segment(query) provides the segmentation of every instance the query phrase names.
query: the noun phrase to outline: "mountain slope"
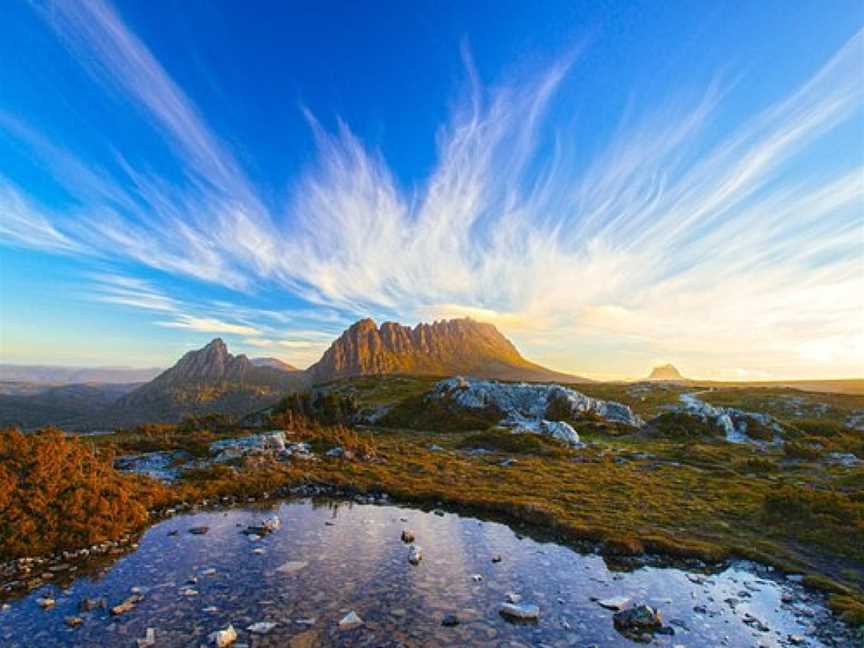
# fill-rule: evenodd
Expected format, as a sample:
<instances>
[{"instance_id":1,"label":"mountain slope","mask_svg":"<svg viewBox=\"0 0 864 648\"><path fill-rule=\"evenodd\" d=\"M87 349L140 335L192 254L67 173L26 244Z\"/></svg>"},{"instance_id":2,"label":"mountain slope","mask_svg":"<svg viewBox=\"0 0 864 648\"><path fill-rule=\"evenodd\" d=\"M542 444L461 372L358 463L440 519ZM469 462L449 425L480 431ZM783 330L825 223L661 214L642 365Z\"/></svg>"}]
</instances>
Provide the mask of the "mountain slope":
<instances>
[{"instance_id":1,"label":"mountain slope","mask_svg":"<svg viewBox=\"0 0 864 648\"><path fill-rule=\"evenodd\" d=\"M477 322L469 318L435 322L431 324L422 323L413 328L387 321L379 327L370 319L360 320L347 329L325 352L320 360L306 371L311 382L322 383L342 378L367 375L394 374L433 375L447 376L459 374L506 380L585 382L582 378L549 370L523 358L514 345L491 324Z\"/></svg>"},{"instance_id":2,"label":"mountain slope","mask_svg":"<svg viewBox=\"0 0 864 648\"><path fill-rule=\"evenodd\" d=\"M274 402L286 393L303 385L305 374L266 366L257 366L244 355L231 355L223 341L218 337L201 349L186 353L174 366L117 401L104 415L106 425L126 425L150 421L174 422L188 414L198 415L207 413L242 414Z\"/></svg>"},{"instance_id":3,"label":"mountain slope","mask_svg":"<svg viewBox=\"0 0 864 648\"><path fill-rule=\"evenodd\" d=\"M288 372L294 372L301 371L297 368L274 357L251 358L251 363L257 367L268 367Z\"/></svg>"}]
</instances>

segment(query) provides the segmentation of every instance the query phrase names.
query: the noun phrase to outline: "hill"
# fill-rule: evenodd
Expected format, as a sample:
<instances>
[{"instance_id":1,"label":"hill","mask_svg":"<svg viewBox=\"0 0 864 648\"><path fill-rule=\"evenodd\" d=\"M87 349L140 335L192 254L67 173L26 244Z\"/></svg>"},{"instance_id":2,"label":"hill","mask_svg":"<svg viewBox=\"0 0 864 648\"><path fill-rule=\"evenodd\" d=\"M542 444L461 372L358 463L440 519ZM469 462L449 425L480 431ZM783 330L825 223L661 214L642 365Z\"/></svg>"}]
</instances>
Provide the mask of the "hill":
<instances>
[{"instance_id":1,"label":"hill","mask_svg":"<svg viewBox=\"0 0 864 648\"><path fill-rule=\"evenodd\" d=\"M550 370L524 359L514 345L491 324L477 322L468 318L417 324L413 329L394 322L385 322L379 328L372 319L360 320L347 329L325 352L320 360L307 369L310 381L317 384L357 376L395 374L449 376L461 374L476 377L518 381L586 382L583 378Z\"/></svg>"}]
</instances>

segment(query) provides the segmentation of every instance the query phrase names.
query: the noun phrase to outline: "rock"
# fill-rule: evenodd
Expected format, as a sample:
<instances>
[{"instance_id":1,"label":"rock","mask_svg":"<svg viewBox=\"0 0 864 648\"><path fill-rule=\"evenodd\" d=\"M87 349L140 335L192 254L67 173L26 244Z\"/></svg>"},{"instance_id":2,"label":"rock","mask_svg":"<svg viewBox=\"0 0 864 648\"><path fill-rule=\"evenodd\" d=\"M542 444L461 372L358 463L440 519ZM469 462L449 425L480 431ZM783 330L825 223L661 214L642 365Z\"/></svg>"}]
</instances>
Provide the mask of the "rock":
<instances>
[{"instance_id":1,"label":"rock","mask_svg":"<svg viewBox=\"0 0 864 648\"><path fill-rule=\"evenodd\" d=\"M401 538L402 542L410 544L414 542L415 539L415 535L412 530L404 529L401 534Z\"/></svg>"},{"instance_id":2,"label":"rock","mask_svg":"<svg viewBox=\"0 0 864 648\"><path fill-rule=\"evenodd\" d=\"M306 567L308 563L305 561L288 561L277 567L276 571L280 573L287 574L292 574L297 572L301 570Z\"/></svg>"},{"instance_id":3,"label":"rock","mask_svg":"<svg viewBox=\"0 0 864 648\"><path fill-rule=\"evenodd\" d=\"M48 597L41 597L36 599L37 604L44 609L46 609L54 606L56 602L55 599Z\"/></svg>"},{"instance_id":4,"label":"rock","mask_svg":"<svg viewBox=\"0 0 864 648\"><path fill-rule=\"evenodd\" d=\"M267 535L280 528L280 519L275 515L264 520L259 525L249 525L243 532L251 539L257 539Z\"/></svg>"},{"instance_id":5,"label":"rock","mask_svg":"<svg viewBox=\"0 0 864 648\"><path fill-rule=\"evenodd\" d=\"M483 576L479 574L474 574L473 576L472 574L472 579L474 582L478 582L478 583L483 581Z\"/></svg>"},{"instance_id":6,"label":"rock","mask_svg":"<svg viewBox=\"0 0 864 648\"><path fill-rule=\"evenodd\" d=\"M522 597L521 595L514 593L510 592L506 594L506 600L510 603L517 604L521 601Z\"/></svg>"},{"instance_id":7,"label":"rock","mask_svg":"<svg viewBox=\"0 0 864 648\"><path fill-rule=\"evenodd\" d=\"M498 425L519 433L532 433L550 436L574 447L581 445L578 435L569 424L560 420L561 418L578 419L585 416L598 417L611 422L622 423L639 429L645 423L627 406L619 403L591 398L574 390L553 384L503 383L492 380L465 379L459 376L438 382L429 398L444 400L451 404L470 410L499 411L502 417ZM559 420L549 420L553 417Z\"/></svg>"},{"instance_id":8,"label":"rock","mask_svg":"<svg viewBox=\"0 0 864 648\"><path fill-rule=\"evenodd\" d=\"M142 639L140 638L136 640L137 648L150 648L156 645L156 636L155 629L151 627L148 627L145 632L145 637Z\"/></svg>"},{"instance_id":9,"label":"rock","mask_svg":"<svg viewBox=\"0 0 864 648\"><path fill-rule=\"evenodd\" d=\"M120 615L133 609L137 603L143 599L143 596L139 594L133 594L125 599L123 602L111 608L111 615Z\"/></svg>"},{"instance_id":10,"label":"rock","mask_svg":"<svg viewBox=\"0 0 864 648\"><path fill-rule=\"evenodd\" d=\"M499 563L503 560L501 555L496 555L492 557L491 562L494 563Z\"/></svg>"},{"instance_id":11,"label":"rock","mask_svg":"<svg viewBox=\"0 0 864 648\"><path fill-rule=\"evenodd\" d=\"M209 527L205 526L199 526L197 527L193 527L188 530L190 534L197 535L204 535L209 531Z\"/></svg>"},{"instance_id":12,"label":"rock","mask_svg":"<svg viewBox=\"0 0 864 648\"><path fill-rule=\"evenodd\" d=\"M613 616L613 621L615 628L624 633L641 633L647 631L652 631L662 627L661 615L658 611L651 607L643 604L635 607L617 612Z\"/></svg>"},{"instance_id":13,"label":"rock","mask_svg":"<svg viewBox=\"0 0 864 648\"><path fill-rule=\"evenodd\" d=\"M180 591L181 595L188 597L198 596L199 592L193 588L189 587L187 587Z\"/></svg>"},{"instance_id":14,"label":"rock","mask_svg":"<svg viewBox=\"0 0 864 648\"><path fill-rule=\"evenodd\" d=\"M107 605L104 598L85 598L80 601L79 606L79 611L86 612L91 611L98 608L103 608Z\"/></svg>"},{"instance_id":15,"label":"rock","mask_svg":"<svg viewBox=\"0 0 864 648\"><path fill-rule=\"evenodd\" d=\"M604 608L612 610L621 610L626 607L630 600L630 598L625 596L617 596L598 600L597 603Z\"/></svg>"},{"instance_id":16,"label":"rock","mask_svg":"<svg viewBox=\"0 0 864 648\"><path fill-rule=\"evenodd\" d=\"M416 545L412 545L409 549L409 553L408 560L412 565L418 565L422 559L423 555L422 548Z\"/></svg>"},{"instance_id":17,"label":"rock","mask_svg":"<svg viewBox=\"0 0 864 648\"><path fill-rule=\"evenodd\" d=\"M458 617L454 614L448 614L444 616L442 621L442 625L446 627L453 627L459 625L460 621Z\"/></svg>"},{"instance_id":18,"label":"rock","mask_svg":"<svg viewBox=\"0 0 864 648\"><path fill-rule=\"evenodd\" d=\"M313 630L307 630L290 638L288 644L289 648L315 648L316 645L319 645L318 640L318 633Z\"/></svg>"},{"instance_id":19,"label":"rock","mask_svg":"<svg viewBox=\"0 0 864 648\"><path fill-rule=\"evenodd\" d=\"M234 643L237 639L237 633L232 624L230 624L224 629L218 630L210 634L208 638L209 642L217 648L226 648Z\"/></svg>"},{"instance_id":20,"label":"rock","mask_svg":"<svg viewBox=\"0 0 864 648\"><path fill-rule=\"evenodd\" d=\"M355 611L351 611L342 618L339 623L339 630L345 631L354 629L364 625L364 621L362 619Z\"/></svg>"},{"instance_id":21,"label":"rock","mask_svg":"<svg viewBox=\"0 0 864 648\"><path fill-rule=\"evenodd\" d=\"M262 635L267 634L273 630L276 627L277 623L271 622L261 621L263 622L257 622L247 627L246 629L253 634L260 634Z\"/></svg>"},{"instance_id":22,"label":"rock","mask_svg":"<svg viewBox=\"0 0 864 648\"><path fill-rule=\"evenodd\" d=\"M210 568L206 569L201 572L202 576L212 576L216 574L217 572L215 568Z\"/></svg>"},{"instance_id":23,"label":"rock","mask_svg":"<svg viewBox=\"0 0 864 648\"><path fill-rule=\"evenodd\" d=\"M343 448L338 446L331 449L326 452L326 456L334 458L342 458L345 453Z\"/></svg>"},{"instance_id":24,"label":"rock","mask_svg":"<svg viewBox=\"0 0 864 648\"><path fill-rule=\"evenodd\" d=\"M261 555L265 553L265 550L262 548L254 548L251 553L255 555Z\"/></svg>"},{"instance_id":25,"label":"rock","mask_svg":"<svg viewBox=\"0 0 864 648\"><path fill-rule=\"evenodd\" d=\"M525 621L538 619L540 611L538 605L530 604L504 603L499 610L500 614L506 618Z\"/></svg>"},{"instance_id":26,"label":"rock","mask_svg":"<svg viewBox=\"0 0 864 648\"><path fill-rule=\"evenodd\" d=\"M80 625L84 622L82 618L77 616L67 616L63 619L65 624L70 627L76 627Z\"/></svg>"}]
</instances>

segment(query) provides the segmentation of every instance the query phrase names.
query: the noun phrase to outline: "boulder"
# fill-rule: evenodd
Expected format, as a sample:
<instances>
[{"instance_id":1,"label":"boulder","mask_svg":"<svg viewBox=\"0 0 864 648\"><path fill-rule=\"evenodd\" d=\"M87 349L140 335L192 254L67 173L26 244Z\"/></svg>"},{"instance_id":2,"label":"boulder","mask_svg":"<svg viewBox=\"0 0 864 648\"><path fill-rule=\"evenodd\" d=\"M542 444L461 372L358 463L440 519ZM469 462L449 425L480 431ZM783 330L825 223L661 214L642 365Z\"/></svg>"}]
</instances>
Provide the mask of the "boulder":
<instances>
[{"instance_id":1,"label":"boulder","mask_svg":"<svg viewBox=\"0 0 864 648\"><path fill-rule=\"evenodd\" d=\"M410 529L404 529L401 534L401 538L402 542L410 544L414 542L415 538L415 534Z\"/></svg>"}]
</instances>

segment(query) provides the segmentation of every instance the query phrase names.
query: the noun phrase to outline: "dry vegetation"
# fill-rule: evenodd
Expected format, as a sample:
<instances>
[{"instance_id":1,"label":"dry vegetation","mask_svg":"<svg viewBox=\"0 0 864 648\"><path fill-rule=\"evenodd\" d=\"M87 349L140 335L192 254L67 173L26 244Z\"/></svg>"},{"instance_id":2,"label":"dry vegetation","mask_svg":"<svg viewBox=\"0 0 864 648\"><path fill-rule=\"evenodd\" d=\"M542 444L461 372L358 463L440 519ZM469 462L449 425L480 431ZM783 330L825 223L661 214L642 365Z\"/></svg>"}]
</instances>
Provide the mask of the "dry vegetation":
<instances>
[{"instance_id":1,"label":"dry vegetation","mask_svg":"<svg viewBox=\"0 0 864 648\"><path fill-rule=\"evenodd\" d=\"M48 429L37 434L25 435L15 430L0 431L0 556L7 557L50 552L65 548L80 547L104 541L143 527L149 520L148 509L166 500L169 494L162 485L140 477L123 475L112 469L111 456L96 451L92 445L74 438L68 438L58 430Z\"/></svg>"}]
</instances>

